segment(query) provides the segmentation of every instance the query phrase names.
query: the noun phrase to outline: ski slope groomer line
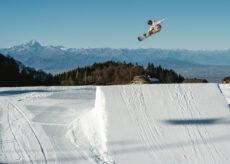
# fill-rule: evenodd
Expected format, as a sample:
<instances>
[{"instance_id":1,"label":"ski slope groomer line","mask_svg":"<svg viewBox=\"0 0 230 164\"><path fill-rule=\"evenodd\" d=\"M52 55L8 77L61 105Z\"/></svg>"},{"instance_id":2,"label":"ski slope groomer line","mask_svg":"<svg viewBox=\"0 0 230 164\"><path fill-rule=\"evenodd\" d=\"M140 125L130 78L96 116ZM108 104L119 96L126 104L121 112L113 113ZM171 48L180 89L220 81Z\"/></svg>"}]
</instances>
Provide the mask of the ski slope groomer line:
<instances>
[{"instance_id":1,"label":"ski slope groomer line","mask_svg":"<svg viewBox=\"0 0 230 164\"><path fill-rule=\"evenodd\" d=\"M105 98L105 103L104 107L106 112L107 120L107 148L108 152L116 163L122 164L133 163L133 164L146 163L173 163L229 163L230 143L230 122L228 105L217 84L163 84L161 85L134 85L99 87Z\"/></svg>"}]
</instances>

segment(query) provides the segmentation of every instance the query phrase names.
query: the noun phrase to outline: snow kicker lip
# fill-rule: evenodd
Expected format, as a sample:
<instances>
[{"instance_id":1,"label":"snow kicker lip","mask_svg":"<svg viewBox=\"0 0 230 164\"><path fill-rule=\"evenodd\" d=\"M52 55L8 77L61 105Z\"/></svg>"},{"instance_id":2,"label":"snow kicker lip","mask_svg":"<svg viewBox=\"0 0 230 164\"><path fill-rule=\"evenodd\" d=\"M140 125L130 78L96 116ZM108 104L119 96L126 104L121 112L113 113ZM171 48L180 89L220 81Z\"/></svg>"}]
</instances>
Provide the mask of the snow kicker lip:
<instances>
[{"instance_id":1,"label":"snow kicker lip","mask_svg":"<svg viewBox=\"0 0 230 164\"><path fill-rule=\"evenodd\" d=\"M82 147L82 146L86 147L84 151L88 156L90 158L94 161L99 164L115 164L108 152L107 147L107 134L106 130L107 122L107 117L105 109L105 98L103 92L102 92L100 87L97 87L96 92L96 94L95 107L84 114L83 117L79 119L74 121L69 125L69 129L66 135L74 145L78 147ZM82 139L82 136L84 136L84 139Z\"/></svg>"}]
</instances>

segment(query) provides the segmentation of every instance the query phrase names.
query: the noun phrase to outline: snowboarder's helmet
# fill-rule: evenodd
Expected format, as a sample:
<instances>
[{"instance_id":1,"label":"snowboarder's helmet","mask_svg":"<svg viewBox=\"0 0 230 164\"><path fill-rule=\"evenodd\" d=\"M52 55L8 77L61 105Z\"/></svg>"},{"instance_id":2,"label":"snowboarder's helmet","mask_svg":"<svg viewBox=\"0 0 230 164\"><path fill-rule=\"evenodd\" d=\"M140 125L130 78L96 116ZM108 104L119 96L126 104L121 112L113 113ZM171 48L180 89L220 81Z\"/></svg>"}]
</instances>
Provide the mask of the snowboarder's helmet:
<instances>
[{"instance_id":1,"label":"snowboarder's helmet","mask_svg":"<svg viewBox=\"0 0 230 164\"><path fill-rule=\"evenodd\" d=\"M152 20L149 20L148 23L148 25L152 25Z\"/></svg>"}]
</instances>

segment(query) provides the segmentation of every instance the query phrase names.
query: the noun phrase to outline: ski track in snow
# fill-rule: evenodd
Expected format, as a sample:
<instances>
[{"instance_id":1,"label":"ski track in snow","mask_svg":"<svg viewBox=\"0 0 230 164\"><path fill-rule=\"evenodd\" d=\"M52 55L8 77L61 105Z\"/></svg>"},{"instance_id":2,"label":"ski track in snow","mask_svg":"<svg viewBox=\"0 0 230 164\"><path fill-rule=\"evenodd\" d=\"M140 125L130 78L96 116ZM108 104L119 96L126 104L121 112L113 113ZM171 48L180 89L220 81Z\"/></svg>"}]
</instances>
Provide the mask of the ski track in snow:
<instances>
[{"instance_id":1,"label":"ski track in snow","mask_svg":"<svg viewBox=\"0 0 230 164\"><path fill-rule=\"evenodd\" d=\"M134 155L128 153L130 161L138 163L139 158L144 159L146 163L150 163L153 161L157 163L228 163L229 159L226 154L228 149L224 149L222 143L213 143L214 138L222 138L221 135L226 136L227 129L229 129L227 125L229 113L224 98L219 89L218 84L184 84L180 85L176 84L171 84L167 85L135 85L121 86L101 87L106 99L106 110L108 110L109 116L108 120L117 120L112 117L116 117L126 124L131 124L123 127L120 123L117 127L110 121L108 126L109 132L117 135L110 136L108 140L113 142L124 137L124 135L115 133L112 131L130 131L130 140L134 138L134 143L137 143L135 147L123 145L123 151L131 151L137 149L147 152L143 155L136 153L140 156L138 158ZM128 163L118 153L120 151L113 151L111 145L110 148L113 159L121 163ZM209 124L208 119L213 120L221 120L224 124ZM174 126L169 124L171 122L177 122L180 124ZM111 94L109 93L113 93L113 98L110 98ZM120 117L126 114L126 117ZM128 115L123 111L126 110ZM179 144L180 142L185 144Z\"/></svg>"},{"instance_id":2,"label":"ski track in snow","mask_svg":"<svg viewBox=\"0 0 230 164\"><path fill-rule=\"evenodd\" d=\"M35 131L30 122L22 111L23 110L19 110L21 109L16 106L16 105L9 102L6 104L8 104L12 106L11 110L8 110L8 118L9 126L12 127L10 121L11 120L10 117L9 118L11 112L13 111L14 113L18 113L21 117L21 119L22 117L27 125L28 125L29 129L27 127L27 130L30 130L35 138L38 144L42 154L43 158L44 161L42 161L46 164L47 164L47 160L46 155L43 148L41 143ZM24 150L29 158L31 162L31 163L35 163L31 161L33 161L33 160L30 156L29 151L28 153L26 149L24 149ZM12 129L11 131L15 138L16 138L16 136L13 131ZM35 144L34 142L33 144Z\"/></svg>"},{"instance_id":3,"label":"ski track in snow","mask_svg":"<svg viewBox=\"0 0 230 164\"><path fill-rule=\"evenodd\" d=\"M3 141L10 135L12 135L14 140L14 150L10 150L15 152L19 157L18 161L12 161L13 163L17 162L22 163L47 163L47 158L43 147L40 141L36 131L31 124L30 120L29 120L18 103L12 99L4 98L3 98L0 105L7 104L7 106L2 106L7 114L6 113L7 119L7 123L5 124L6 128L5 129L4 136L5 137L1 136ZM35 150L38 149L36 153L30 150ZM8 159L10 163L12 159ZM26 111L24 108L23 110ZM10 144L12 143L7 143Z\"/></svg>"},{"instance_id":4,"label":"ski track in snow","mask_svg":"<svg viewBox=\"0 0 230 164\"><path fill-rule=\"evenodd\" d=\"M159 127L156 126L152 127L150 126L155 124L148 113L146 113L146 107L141 89L138 85L137 87L133 87L131 92L126 90L127 89L122 89L122 94L121 92L122 99L125 103L127 107L129 115L130 115L132 120L134 120L133 125L134 123L134 127L137 127L137 131L138 135L141 139L147 146L151 145L152 141L156 143L158 143L158 139L161 134L159 130ZM154 150L151 150L152 154L157 158L157 157L154 152ZM135 108L131 108L129 107L134 107ZM134 103L134 105L133 106L133 101Z\"/></svg>"},{"instance_id":5,"label":"ski track in snow","mask_svg":"<svg viewBox=\"0 0 230 164\"><path fill-rule=\"evenodd\" d=\"M2 153L4 157L2 160L0 157L0 162L7 163L47 163L47 157L44 149L37 132L31 123L30 119L34 116L27 110L24 107L20 102L23 100L30 99L45 97L49 94L37 93L33 91L30 94L30 89L26 88L27 89L21 88L10 88L10 91L2 91L6 93L10 93L9 96L0 96L0 106L2 115L1 118L1 126L3 131L0 133L4 133L1 136L2 144L1 142ZM41 130L39 130L39 135L43 135L45 138L46 134ZM13 139L9 142L5 142L9 138ZM23 93L18 95L14 94L18 92ZM53 157L56 155L47 154L51 157ZM47 141L46 146L50 143ZM9 148L13 145L13 149ZM16 91L13 89L18 89Z\"/></svg>"}]
</instances>

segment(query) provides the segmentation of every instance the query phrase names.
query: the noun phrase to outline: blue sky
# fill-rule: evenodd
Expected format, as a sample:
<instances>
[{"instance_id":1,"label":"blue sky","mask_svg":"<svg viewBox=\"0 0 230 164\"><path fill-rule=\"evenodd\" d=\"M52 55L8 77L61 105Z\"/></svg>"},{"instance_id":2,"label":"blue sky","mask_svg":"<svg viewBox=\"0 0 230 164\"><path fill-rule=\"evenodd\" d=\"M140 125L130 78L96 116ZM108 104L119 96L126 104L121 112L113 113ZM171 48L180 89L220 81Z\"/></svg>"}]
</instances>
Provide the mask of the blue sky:
<instances>
[{"instance_id":1,"label":"blue sky","mask_svg":"<svg viewBox=\"0 0 230 164\"><path fill-rule=\"evenodd\" d=\"M62 45L69 48L99 48L103 47L118 48L151 48L174 49L186 49L201 50L230 49L230 9L229 11L230 1L226 0L0 0L0 48L4 48L15 45L27 42L33 39L37 40L43 45ZM138 35L145 33L148 29L147 21L150 19L162 19L166 17L166 21L162 25L162 31L159 33L141 42L137 42Z\"/></svg>"}]
</instances>

